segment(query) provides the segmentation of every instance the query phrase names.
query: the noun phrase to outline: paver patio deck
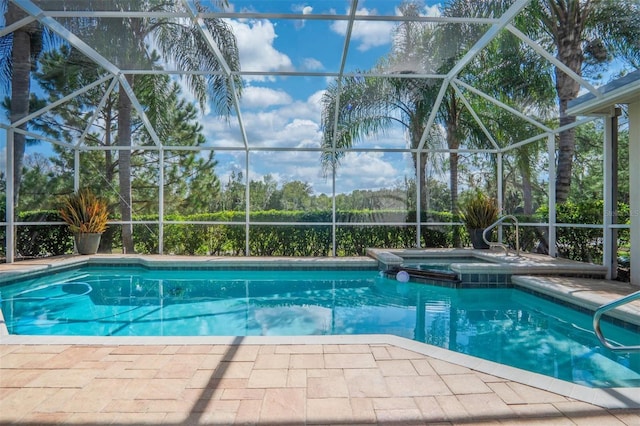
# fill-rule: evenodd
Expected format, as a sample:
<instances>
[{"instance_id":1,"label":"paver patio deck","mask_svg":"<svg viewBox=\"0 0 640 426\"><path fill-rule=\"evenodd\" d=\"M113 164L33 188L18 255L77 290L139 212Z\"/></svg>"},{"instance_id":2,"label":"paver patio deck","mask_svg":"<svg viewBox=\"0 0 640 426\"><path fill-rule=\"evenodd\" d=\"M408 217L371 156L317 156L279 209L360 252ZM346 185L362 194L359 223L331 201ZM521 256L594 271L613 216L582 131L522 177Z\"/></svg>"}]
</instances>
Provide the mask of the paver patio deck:
<instances>
[{"instance_id":1,"label":"paver patio deck","mask_svg":"<svg viewBox=\"0 0 640 426\"><path fill-rule=\"evenodd\" d=\"M640 425L640 409L607 409L484 373L388 344L53 344L0 344L0 424L42 425L65 424L172 424L176 425L231 424L294 425L301 424L551 424Z\"/></svg>"}]
</instances>

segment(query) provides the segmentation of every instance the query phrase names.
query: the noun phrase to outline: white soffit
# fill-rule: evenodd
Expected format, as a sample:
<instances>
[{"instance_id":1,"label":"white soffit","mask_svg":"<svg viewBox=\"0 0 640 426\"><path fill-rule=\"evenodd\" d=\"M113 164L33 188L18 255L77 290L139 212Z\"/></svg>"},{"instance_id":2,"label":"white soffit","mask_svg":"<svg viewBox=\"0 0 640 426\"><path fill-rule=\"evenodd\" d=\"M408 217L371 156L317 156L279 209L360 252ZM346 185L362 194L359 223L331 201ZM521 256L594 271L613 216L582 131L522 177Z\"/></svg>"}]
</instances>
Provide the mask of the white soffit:
<instances>
[{"instance_id":1,"label":"white soffit","mask_svg":"<svg viewBox=\"0 0 640 426\"><path fill-rule=\"evenodd\" d=\"M611 115L613 108L618 104L627 104L636 101L640 101L640 70L637 70L611 82L599 88L601 95L597 97L590 93L579 97L568 104L567 114L576 116L585 115Z\"/></svg>"}]
</instances>

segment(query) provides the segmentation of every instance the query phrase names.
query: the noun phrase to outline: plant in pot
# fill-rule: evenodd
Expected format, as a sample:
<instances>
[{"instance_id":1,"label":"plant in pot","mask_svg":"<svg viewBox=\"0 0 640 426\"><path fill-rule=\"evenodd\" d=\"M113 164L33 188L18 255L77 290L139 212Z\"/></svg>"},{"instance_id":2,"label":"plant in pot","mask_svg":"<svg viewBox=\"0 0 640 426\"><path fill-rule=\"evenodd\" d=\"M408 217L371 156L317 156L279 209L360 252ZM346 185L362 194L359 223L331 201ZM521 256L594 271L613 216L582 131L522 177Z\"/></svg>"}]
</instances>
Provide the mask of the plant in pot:
<instances>
[{"instance_id":1,"label":"plant in pot","mask_svg":"<svg viewBox=\"0 0 640 426\"><path fill-rule=\"evenodd\" d=\"M484 241L482 236L485 229L495 222L499 216L499 210L496 200L477 190L474 194L469 196L461 203L460 208L461 219L464 223L472 242L473 247L477 249L487 249L490 247Z\"/></svg>"},{"instance_id":2,"label":"plant in pot","mask_svg":"<svg viewBox=\"0 0 640 426\"><path fill-rule=\"evenodd\" d=\"M108 206L106 200L96 195L89 188L83 188L71 194L64 196L59 211L61 218L66 222L74 236L77 250L79 254L96 254L100 241L100 237L107 227L108 215Z\"/></svg>"}]
</instances>

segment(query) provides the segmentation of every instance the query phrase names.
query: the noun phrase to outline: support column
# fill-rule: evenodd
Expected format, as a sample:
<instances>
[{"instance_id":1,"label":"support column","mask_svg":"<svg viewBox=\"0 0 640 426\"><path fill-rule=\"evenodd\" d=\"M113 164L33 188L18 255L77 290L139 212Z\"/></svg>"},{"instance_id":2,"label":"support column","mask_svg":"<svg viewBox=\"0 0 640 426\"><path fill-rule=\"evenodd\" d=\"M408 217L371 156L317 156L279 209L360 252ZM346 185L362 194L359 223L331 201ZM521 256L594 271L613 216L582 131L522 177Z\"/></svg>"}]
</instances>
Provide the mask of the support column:
<instances>
[{"instance_id":1,"label":"support column","mask_svg":"<svg viewBox=\"0 0 640 426\"><path fill-rule=\"evenodd\" d=\"M499 213L499 218L507 213L502 209L504 208L503 185L503 181L504 177L503 172L503 153L499 152L497 155L497 197ZM498 227L498 241L503 244L503 224L501 223Z\"/></svg>"},{"instance_id":2,"label":"support column","mask_svg":"<svg viewBox=\"0 0 640 426\"><path fill-rule=\"evenodd\" d=\"M336 236L337 230L336 219L337 221L336 206L336 172L337 174L336 165L336 153L334 149L331 152L332 157L331 158L332 164L331 168L332 178L332 226L331 230L332 242L332 251L331 255L334 257L337 257L337 241Z\"/></svg>"},{"instance_id":3,"label":"support column","mask_svg":"<svg viewBox=\"0 0 640 426\"><path fill-rule=\"evenodd\" d=\"M164 193L165 179L164 166L165 152L162 146L159 151L159 161L158 165L159 183L158 216L158 254L164 254Z\"/></svg>"},{"instance_id":4,"label":"support column","mask_svg":"<svg viewBox=\"0 0 640 426\"><path fill-rule=\"evenodd\" d=\"M617 276L617 230L613 227L617 222L617 212L618 190L617 180L618 160L618 136L617 138L619 109L614 108L610 117L604 117L605 133L605 137L603 153L603 196L604 200L603 211L603 264L607 269L606 279L615 279Z\"/></svg>"},{"instance_id":5,"label":"support column","mask_svg":"<svg viewBox=\"0 0 640 426\"><path fill-rule=\"evenodd\" d=\"M10 128L7 132L6 151L6 179L6 207L5 211L6 219L6 263L13 263L15 258L15 230L14 219L15 215L14 194L14 181L13 177L14 173L14 164L13 160L14 146L14 130Z\"/></svg>"},{"instance_id":6,"label":"support column","mask_svg":"<svg viewBox=\"0 0 640 426\"><path fill-rule=\"evenodd\" d=\"M74 193L78 191L80 187L80 150L76 147L74 150L74 184L73 189L74 187Z\"/></svg>"},{"instance_id":7,"label":"support column","mask_svg":"<svg viewBox=\"0 0 640 426\"><path fill-rule=\"evenodd\" d=\"M421 164L421 157L419 149L416 154L416 218L416 225L417 227L416 232L416 247L421 249L421 214L423 206L421 205L421 201L422 183L420 178L421 174L421 167L425 167L425 165ZM426 171L425 174L426 177Z\"/></svg>"},{"instance_id":8,"label":"support column","mask_svg":"<svg viewBox=\"0 0 640 426\"><path fill-rule=\"evenodd\" d=\"M250 157L248 149L245 153L245 256L251 256L250 249L250 184L249 173L250 167L249 163Z\"/></svg>"},{"instance_id":9,"label":"support column","mask_svg":"<svg viewBox=\"0 0 640 426\"><path fill-rule=\"evenodd\" d=\"M630 195L630 240L631 245L630 256L630 281L632 285L640 286L640 184L640 168L632 162L640 157L640 100L629 104L628 110L629 118L629 175L630 183L629 187Z\"/></svg>"},{"instance_id":10,"label":"support column","mask_svg":"<svg viewBox=\"0 0 640 426\"><path fill-rule=\"evenodd\" d=\"M548 219L549 223L548 230L548 254L552 257L557 257L556 238L556 159L555 134L549 134L547 144L548 153L549 169L548 208Z\"/></svg>"}]
</instances>

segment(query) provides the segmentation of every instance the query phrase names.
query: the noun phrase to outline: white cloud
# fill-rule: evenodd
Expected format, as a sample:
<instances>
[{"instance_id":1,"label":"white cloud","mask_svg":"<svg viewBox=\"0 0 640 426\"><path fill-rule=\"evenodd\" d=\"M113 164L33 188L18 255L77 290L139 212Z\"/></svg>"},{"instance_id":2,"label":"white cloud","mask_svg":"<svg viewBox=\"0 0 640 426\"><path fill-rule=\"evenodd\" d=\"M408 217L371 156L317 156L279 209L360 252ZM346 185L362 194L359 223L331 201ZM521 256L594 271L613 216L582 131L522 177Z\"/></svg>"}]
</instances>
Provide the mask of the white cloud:
<instances>
[{"instance_id":1,"label":"white cloud","mask_svg":"<svg viewBox=\"0 0 640 426\"><path fill-rule=\"evenodd\" d=\"M236 117L231 117L228 122L223 117L209 116L205 116L200 121L203 130L202 131L207 141L206 145L215 147L219 146L232 147L237 147L240 149L244 148Z\"/></svg>"},{"instance_id":2,"label":"white cloud","mask_svg":"<svg viewBox=\"0 0 640 426\"><path fill-rule=\"evenodd\" d=\"M319 124L316 116L313 120L292 116L291 112L296 108L281 108L276 110L247 113L243 114L243 119L249 144L254 147L273 147L277 148L284 147L296 148L305 147L319 147L321 136Z\"/></svg>"},{"instance_id":3,"label":"white cloud","mask_svg":"<svg viewBox=\"0 0 640 426\"><path fill-rule=\"evenodd\" d=\"M314 121L305 119L296 119L284 126L276 135L283 139L288 139L292 142L295 143L297 148L306 147L318 147L321 135L320 134L320 129L318 123Z\"/></svg>"},{"instance_id":4,"label":"white cloud","mask_svg":"<svg viewBox=\"0 0 640 426\"><path fill-rule=\"evenodd\" d=\"M430 6L425 6L424 11L425 12L421 14L421 16L432 17L438 17L442 15L441 11L441 7L438 3L434 5Z\"/></svg>"},{"instance_id":5,"label":"white cloud","mask_svg":"<svg viewBox=\"0 0 640 426\"><path fill-rule=\"evenodd\" d=\"M291 7L294 12L300 13L304 15L308 15L312 14L313 10L313 7L311 6L306 5L302 4L296 4ZM300 29L304 27L305 25L306 20L297 20L293 23L296 29Z\"/></svg>"},{"instance_id":6,"label":"white cloud","mask_svg":"<svg viewBox=\"0 0 640 426\"><path fill-rule=\"evenodd\" d=\"M323 184L325 179L322 175L320 153L316 152L311 152L299 151L297 152L256 152L251 155L251 164L257 176L271 174L280 185L295 180L317 185Z\"/></svg>"},{"instance_id":7,"label":"white cloud","mask_svg":"<svg viewBox=\"0 0 640 426\"><path fill-rule=\"evenodd\" d=\"M243 90L241 102L242 108L265 108L277 105L283 105L290 104L292 100L291 96L282 90L276 90L264 87L247 86Z\"/></svg>"},{"instance_id":8,"label":"white cloud","mask_svg":"<svg viewBox=\"0 0 640 426\"><path fill-rule=\"evenodd\" d=\"M322 111L321 97L324 91L318 91L304 101L297 101L291 104L284 106L279 112L285 116L290 118L307 119L315 121L319 123Z\"/></svg>"},{"instance_id":9,"label":"white cloud","mask_svg":"<svg viewBox=\"0 0 640 426\"><path fill-rule=\"evenodd\" d=\"M295 4L291 6L291 10L294 12L299 13L306 15L310 15L313 11L313 7L308 5L302 4Z\"/></svg>"},{"instance_id":10,"label":"white cloud","mask_svg":"<svg viewBox=\"0 0 640 426\"><path fill-rule=\"evenodd\" d=\"M359 42L357 49L360 51L366 51L373 48L390 44L392 40L392 31L396 26L395 22L372 21L355 21L351 37L353 41ZM421 16L425 16L434 17L441 16L441 8L439 4L429 6L425 6ZM346 35L348 21L337 21L331 25L331 29L336 33L342 36ZM377 15L376 9L361 8L357 10L356 15L365 16L373 16ZM400 14L399 10L396 10L396 15Z\"/></svg>"},{"instance_id":11,"label":"white cloud","mask_svg":"<svg viewBox=\"0 0 640 426\"><path fill-rule=\"evenodd\" d=\"M337 171L337 178L336 183L338 192L350 192L356 189L377 189L391 187L397 179L401 179L403 175L402 171L397 170L384 156L382 152L359 152L355 153L347 153L343 158Z\"/></svg>"},{"instance_id":12,"label":"white cloud","mask_svg":"<svg viewBox=\"0 0 640 426\"><path fill-rule=\"evenodd\" d=\"M254 147L319 147L321 138L320 125L320 106L317 100L320 93L313 95L305 101L298 101L292 102L281 92L262 87L252 87L248 95L251 106L258 107L251 110L246 107L244 94L242 116L249 144ZM212 146L223 146L227 144L241 148L243 144L236 119L232 117L228 123L223 119L216 117L206 117L202 121L203 131ZM268 110L261 106L260 102L271 105Z\"/></svg>"},{"instance_id":13,"label":"white cloud","mask_svg":"<svg viewBox=\"0 0 640 426\"><path fill-rule=\"evenodd\" d=\"M352 41L358 42L357 50L362 51L366 51L372 48L389 44L391 43L392 35L391 33L395 26L394 22L370 21L355 21L351 37ZM330 27L332 31L342 36L346 35L347 25L347 21L336 21ZM364 16L376 15L377 13L375 9L360 8L356 13L357 15Z\"/></svg>"},{"instance_id":14,"label":"white cloud","mask_svg":"<svg viewBox=\"0 0 640 426\"><path fill-rule=\"evenodd\" d=\"M319 107L322 97L324 96L325 90L321 90L314 93L308 97L307 102L311 103L312 104L317 104Z\"/></svg>"},{"instance_id":15,"label":"white cloud","mask_svg":"<svg viewBox=\"0 0 640 426\"><path fill-rule=\"evenodd\" d=\"M294 69L290 58L285 54L279 51L273 47L274 41L277 37L274 24L267 20L245 20L241 21L231 20L229 22L236 37L240 54L240 62L243 71L262 71L266 72L275 71L290 71ZM267 77L251 77L246 80L264 81Z\"/></svg>"},{"instance_id":16,"label":"white cloud","mask_svg":"<svg viewBox=\"0 0 640 426\"><path fill-rule=\"evenodd\" d=\"M314 58L305 58L303 61L302 65L302 69L308 71L316 71L324 69L324 67L322 63L318 60Z\"/></svg>"},{"instance_id":17,"label":"white cloud","mask_svg":"<svg viewBox=\"0 0 640 426\"><path fill-rule=\"evenodd\" d=\"M280 91L258 86L249 86L243 97L243 121L250 147L297 148L317 148L321 147L322 133L320 126L322 91L315 92L306 99L284 103L286 96ZM405 175L410 164L410 156L395 153L369 152L356 152L345 155L338 170L338 192L344 193L359 189L374 189L392 186ZM296 180L305 182L312 186L314 193L331 194L331 180L323 176L320 151L254 151L250 154L251 180L257 180L270 173L279 184ZM214 146L237 146L239 151L216 151L218 163L216 170L224 183L232 170L245 172L243 144L237 122L233 117L228 125L224 119L206 117L202 122L207 139ZM379 137L360 142L358 146L381 147L406 147L402 129L394 127ZM249 111L245 102L257 108ZM269 110L265 109L261 104L270 104Z\"/></svg>"}]
</instances>

